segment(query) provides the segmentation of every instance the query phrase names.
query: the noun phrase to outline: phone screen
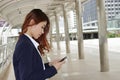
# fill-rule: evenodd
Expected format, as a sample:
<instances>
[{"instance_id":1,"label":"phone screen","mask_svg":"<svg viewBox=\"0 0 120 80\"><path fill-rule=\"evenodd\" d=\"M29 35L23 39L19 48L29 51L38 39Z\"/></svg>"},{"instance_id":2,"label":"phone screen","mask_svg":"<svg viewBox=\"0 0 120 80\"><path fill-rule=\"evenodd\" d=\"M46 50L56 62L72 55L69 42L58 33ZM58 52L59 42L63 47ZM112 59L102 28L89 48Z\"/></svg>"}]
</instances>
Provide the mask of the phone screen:
<instances>
[{"instance_id":1,"label":"phone screen","mask_svg":"<svg viewBox=\"0 0 120 80\"><path fill-rule=\"evenodd\" d=\"M60 62L64 61L67 57L66 55L65 57L60 60Z\"/></svg>"}]
</instances>

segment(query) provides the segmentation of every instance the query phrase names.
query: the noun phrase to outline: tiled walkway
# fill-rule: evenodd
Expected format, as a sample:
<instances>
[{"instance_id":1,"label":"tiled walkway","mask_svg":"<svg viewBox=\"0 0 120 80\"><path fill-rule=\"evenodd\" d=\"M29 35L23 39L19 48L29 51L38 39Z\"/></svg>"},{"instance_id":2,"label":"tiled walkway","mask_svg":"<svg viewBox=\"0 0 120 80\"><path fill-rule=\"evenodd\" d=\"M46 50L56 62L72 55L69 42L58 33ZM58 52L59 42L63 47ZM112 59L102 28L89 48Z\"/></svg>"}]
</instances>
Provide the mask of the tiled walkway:
<instances>
[{"instance_id":1,"label":"tiled walkway","mask_svg":"<svg viewBox=\"0 0 120 80\"><path fill-rule=\"evenodd\" d=\"M66 54L66 53L65 50L65 42L61 42L60 44L61 46L61 50L58 51L54 48L56 48L56 43L53 43L54 47L53 51L48 56L51 60L59 57L60 58L65 57L63 56L67 55L68 58L67 59L65 64L63 65L61 70L59 70L58 74L51 78L50 80L120 80L120 41L119 43L120 39L120 38L115 38L117 39L108 39L108 49L109 59L110 71L108 72L100 72L100 68L99 51L99 43L97 39L91 40L84 40L84 53L85 59L81 60L78 59L77 48L77 41L71 41L70 44L71 52ZM14 76L12 66L10 72L8 79L9 80L14 80Z\"/></svg>"}]
</instances>

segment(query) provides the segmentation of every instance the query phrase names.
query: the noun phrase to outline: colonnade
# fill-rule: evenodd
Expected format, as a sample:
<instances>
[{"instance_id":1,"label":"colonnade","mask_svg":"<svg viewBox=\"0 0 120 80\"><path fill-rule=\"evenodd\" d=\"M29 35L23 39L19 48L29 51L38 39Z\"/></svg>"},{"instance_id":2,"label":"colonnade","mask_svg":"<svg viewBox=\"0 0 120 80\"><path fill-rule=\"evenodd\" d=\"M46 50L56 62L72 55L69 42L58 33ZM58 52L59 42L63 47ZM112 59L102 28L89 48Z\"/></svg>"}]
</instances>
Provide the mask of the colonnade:
<instances>
[{"instance_id":1,"label":"colonnade","mask_svg":"<svg viewBox=\"0 0 120 80\"><path fill-rule=\"evenodd\" d=\"M105 14L104 0L97 0L97 5L98 21L98 25L99 41L99 48L100 58L101 72L104 72L109 71L109 65L108 52L107 33L107 26ZM79 59L83 59L85 58L84 53L83 37L82 21L82 4L81 6L82 1L80 0L76 0L72 3L70 3L75 5L71 7L73 8L74 7L76 15L77 32L78 47L78 51ZM61 8L61 10L63 14L62 13L64 20L64 24L65 36L66 52L66 53L70 53L70 49L69 44L70 46L69 34L68 19L67 15L68 9L67 10L68 4L67 6L64 4L60 6ZM60 50L60 46L59 41L60 43L59 35L60 37L59 29L60 25L59 27L58 13L59 11L55 10L57 11L54 11L52 16L50 16L51 23L53 20L54 22L55 20L56 28L56 35L57 49ZM52 27L50 30L50 43L52 47ZM52 17L55 17L54 20L53 19ZM53 26L52 23L51 26ZM71 6L70 4L69 6Z\"/></svg>"}]
</instances>

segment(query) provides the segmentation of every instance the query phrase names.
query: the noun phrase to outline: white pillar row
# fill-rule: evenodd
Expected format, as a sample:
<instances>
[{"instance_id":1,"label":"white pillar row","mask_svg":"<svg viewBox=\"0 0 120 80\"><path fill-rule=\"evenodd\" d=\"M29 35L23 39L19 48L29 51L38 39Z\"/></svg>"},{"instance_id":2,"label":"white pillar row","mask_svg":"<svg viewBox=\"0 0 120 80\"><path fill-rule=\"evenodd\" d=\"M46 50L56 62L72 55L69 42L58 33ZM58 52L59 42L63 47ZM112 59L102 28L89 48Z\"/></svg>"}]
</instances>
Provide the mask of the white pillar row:
<instances>
[{"instance_id":1,"label":"white pillar row","mask_svg":"<svg viewBox=\"0 0 120 80\"><path fill-rule=\"evenodd\" d=\"M56 39L57 45L57 49L60 50L60 39L59 28L59 24L58 19L57 12L54 12L55 17L56 29Z\"/></svg>"},{"instance_id":2,"label":"white pillar row","mask_svg":"<svg viewBox=\"0 0 120 80\"><path fill-rule=\"evenodd\" d=\"M105 11L104 0L97 0L97 5L98 19L98 24L99 28L98 26L99 36L99 44L100 58L101 72L104 72L109 71L109 66L108 53L108 49L107 34L107 29L106 16Z\"/></svg>"},{"instance_id":3,"label":"white pillar row","mask_svg":"<svg viewBox=\"0 0 120 80\"><path fill-rule=\"evenodd\" d=\"M64 24L65 36L66 48L66 53L70 53L70 46L69 33L68 22L67 15L64 4L62 6L63 14L64 20L63 18Z\"/></svg>"},{"instance_id":4,"label":"white pillar row","mask_svg":"<svg viewBox=\"0 0 120 80\"><path fill-rule=\"evenodd\" d=\"M76 14L76 20L77 28L77 32L78 46L78 51L79 59L84 59L84 55L83 42L83 36L82 27L82 23L81 10L81 0L75 0L75 4Z\"/></svg>"}]
</instances>

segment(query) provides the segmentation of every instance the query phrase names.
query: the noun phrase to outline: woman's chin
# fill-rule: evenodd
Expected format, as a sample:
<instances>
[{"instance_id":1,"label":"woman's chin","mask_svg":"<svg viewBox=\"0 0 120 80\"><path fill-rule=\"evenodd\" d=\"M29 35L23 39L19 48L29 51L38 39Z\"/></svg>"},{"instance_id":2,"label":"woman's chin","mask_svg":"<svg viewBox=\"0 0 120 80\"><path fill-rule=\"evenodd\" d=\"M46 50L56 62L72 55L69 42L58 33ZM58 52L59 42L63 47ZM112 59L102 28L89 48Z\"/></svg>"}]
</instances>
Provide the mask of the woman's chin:
<instances>
[{"instance_id":1,"label":"woman's chin","mask_svg":"<svg viewBox=\"0 0 120 80\"><path fill-rule=\"evenodd\" d=\"M36 39L37 39L41 36L37 36Z\"/></svg>"}]
</instances>

